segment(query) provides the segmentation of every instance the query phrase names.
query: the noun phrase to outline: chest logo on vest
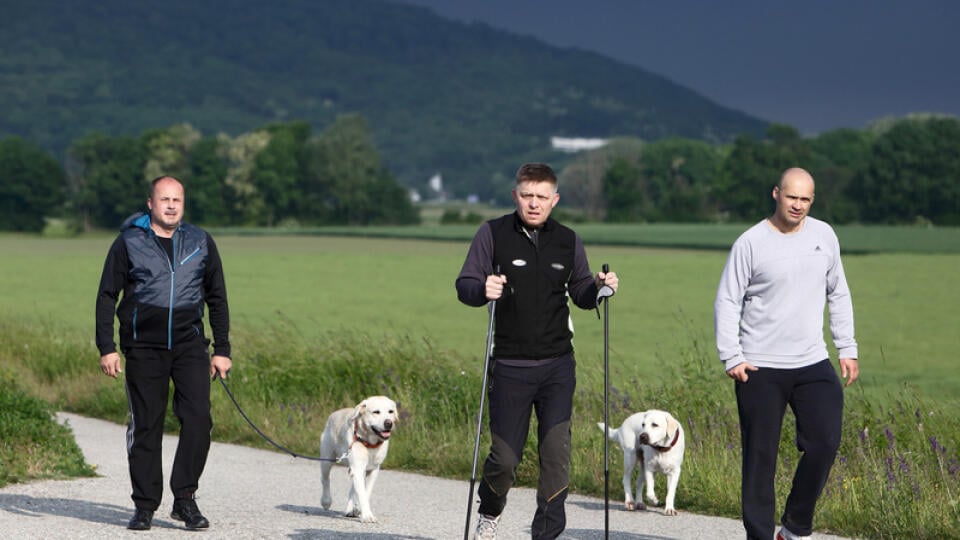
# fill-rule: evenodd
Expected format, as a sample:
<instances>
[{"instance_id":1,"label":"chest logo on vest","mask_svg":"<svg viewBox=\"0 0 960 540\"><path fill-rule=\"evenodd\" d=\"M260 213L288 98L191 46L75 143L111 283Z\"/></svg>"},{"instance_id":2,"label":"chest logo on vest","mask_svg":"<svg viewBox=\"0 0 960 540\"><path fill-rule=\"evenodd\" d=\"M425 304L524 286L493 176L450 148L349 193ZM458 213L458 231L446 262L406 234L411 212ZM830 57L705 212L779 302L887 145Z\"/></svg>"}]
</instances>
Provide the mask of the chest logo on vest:
<instances>
[{"instance_id":1,"label":"chest logo on vest","mask_svg":"<svg viewBox=\"0 0 960 540\"><path fill-rule=\"evenodd\" d=\"M515 259L512 261L512 265L517 267L521 267L526 266L527 262L525 260L521 259Z\"/></svg>"},{"instance_id":2,"label":"chest logo on vest","mask_svg":"<svg viewBox=\"0 0 960 540\"><path fill-rule=\"evenodd\" d=\"M565 267L564 266L563 264L559 263L551 263L551 268L558 271L563 271Z\"/></svg>"}]
</instances>

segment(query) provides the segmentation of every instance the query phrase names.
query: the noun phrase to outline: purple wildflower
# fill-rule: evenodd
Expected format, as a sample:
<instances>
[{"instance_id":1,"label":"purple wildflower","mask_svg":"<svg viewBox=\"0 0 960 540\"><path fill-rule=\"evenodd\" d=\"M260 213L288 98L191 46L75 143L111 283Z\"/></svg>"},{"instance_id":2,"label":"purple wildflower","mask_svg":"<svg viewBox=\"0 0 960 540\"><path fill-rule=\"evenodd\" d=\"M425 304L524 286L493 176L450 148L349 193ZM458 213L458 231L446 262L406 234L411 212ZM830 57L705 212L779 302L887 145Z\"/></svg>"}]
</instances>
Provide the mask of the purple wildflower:
<instances>
[{"instance_id":1,"label":"purple wildflower","mask_svg":"<svg viewBox=\"0 0 960 540\"><path fill-rule=\"evenodd\" d=\"M932 450L935 452L939 451L944 452L945 448L939 443L935 436L930 436L929 439L931 446Z\"/></svg>"}]
</instances>

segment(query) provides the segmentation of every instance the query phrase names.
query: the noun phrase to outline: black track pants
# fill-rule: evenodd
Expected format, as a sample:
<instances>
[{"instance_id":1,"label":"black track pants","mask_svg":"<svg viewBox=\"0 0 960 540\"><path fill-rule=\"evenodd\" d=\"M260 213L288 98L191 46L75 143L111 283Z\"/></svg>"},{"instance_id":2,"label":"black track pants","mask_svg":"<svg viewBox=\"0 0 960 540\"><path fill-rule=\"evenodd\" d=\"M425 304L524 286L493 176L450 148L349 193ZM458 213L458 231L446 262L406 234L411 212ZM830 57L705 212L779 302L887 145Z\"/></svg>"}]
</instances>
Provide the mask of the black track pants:
<instances>
[{"instance_id":1,"label":"black track pants","mask_svg":"<svg viewBox=\"0 0 960 540\"><path fill-rule=\"evenodd\" d=\"M755 372L749 372L749 380L745 383L735 382L743 450L742 477L742 509L747 538L768 540L774 535L775 495L775 475L783 416L788 403L796 418L796 443L801 455L781 520L782 524L797 535L811 535L815 505L825 485L840 444L843 406L843 392L839 377L828 359L807 367L789 370L762 368Z\"/></svg>"},{"instance_id":2,"label":"black track pants","mask_svg":"<svg viewBox=\"0 0 960 540\"><path fill-rule=\"evenodd\" d=\"M170 379L174 382L173 409L181 425L179 440L170 478L170 487L175 497L195 492L205 465L211 441L212 420L210 409L210 359L205 341L199 340L175 346L173 350L132 348L125 351L126 388L130 413L130 420L127 431L127 450L132 489L132 499L138 509L157 510L163 496L162 443L165 413L167 409Z\"/></svg>"},{"instance_id":3,"label":"black track pants","mask_svg":"<svg viewBox=\"0 0 960 540\"><path fill-rule=\"evenodd\" d=\"M571 353L544 366L518 367L496 364L489 378L489 399L490 429L492 441L490 452L483 466L483 474L478 491L481 501L478 512L494 516L500 515L506 503L507 493L513 484L527 438L532 410L536 412L538 425L538 450L540 473L537 491L537 509L531 527L533 539L554 539L565 529L565 515L564 502L568 491L570 458L570 425L573 397L576 384L574 359Z\"/></svg>"}]
</instances>

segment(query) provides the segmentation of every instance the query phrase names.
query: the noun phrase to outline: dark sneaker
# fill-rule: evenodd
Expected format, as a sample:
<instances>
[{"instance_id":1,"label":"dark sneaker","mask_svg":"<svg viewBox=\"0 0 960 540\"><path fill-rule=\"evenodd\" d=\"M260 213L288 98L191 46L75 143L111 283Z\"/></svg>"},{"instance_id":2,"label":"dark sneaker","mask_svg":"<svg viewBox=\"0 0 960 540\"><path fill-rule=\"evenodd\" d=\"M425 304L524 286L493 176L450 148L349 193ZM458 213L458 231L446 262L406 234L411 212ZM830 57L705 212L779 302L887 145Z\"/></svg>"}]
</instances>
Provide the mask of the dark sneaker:
<instances>
[{"instance_id":1,"label":"dark sneaker","mask_svg":"<svg viewBox=\"0 0 960 540\"><path fill-rule=\"evenodd\" d=\"M144 509L136 509L135 513L128 523L127 528L131 530L148 530L151 528L152 520L154 513L153 511Z\"/></svg>"},{"instance_id":2,"label":"dark sneaker","mask_svg":"<svg viewBox=\"0 0 960 540\"><path fill-rule=\"evenodd\" d=\"M174 500L171 518L185 522L186 528L191 529L203 529L209 527L209 522L200 512L194 499L192 498L179 498Z\"/></svg>"}]
</instances>

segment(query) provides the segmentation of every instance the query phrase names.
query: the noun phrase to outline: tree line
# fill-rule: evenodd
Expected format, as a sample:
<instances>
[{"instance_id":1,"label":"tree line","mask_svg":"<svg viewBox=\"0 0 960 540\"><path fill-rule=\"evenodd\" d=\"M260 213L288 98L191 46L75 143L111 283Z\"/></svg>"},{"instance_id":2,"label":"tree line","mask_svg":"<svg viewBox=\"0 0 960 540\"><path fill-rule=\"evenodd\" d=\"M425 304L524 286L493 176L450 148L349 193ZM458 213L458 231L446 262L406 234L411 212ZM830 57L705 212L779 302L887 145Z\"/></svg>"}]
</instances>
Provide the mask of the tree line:
<instances>
[{"instance_id":1,"label":"tree line","mask_svg":"<svg viewBox=\"0 0 960 540\"><path fill-rule=\"evenodd\" d=\"M187 123L148 131L137 137L90 134L71 142L63 164L35 144L16 137L0 140L0 230L41 231L48 217L62 217L79 230L116 227L145 201L149 180L166 173L185 181L187 219L207 226L258 226L414 224L420 219L406 189L382 163L364 117L345 114L318 135L303 121L271 124L243 135L205 137ZM560 186L565 208L580 208L587 220L613 222L753 222L772 209L770 190L785 168L797 165L811 170L818 184L812 214L838 224L861 223L960 225L960 119L926 116L879 122L864 130L841 129L805 139L791 126L772 124L761 139L744 134L727 146L680 138L646 142L635 139L616 139L602 148L579 155L560 172Z\"/></svg>"},{"instance_id":2,"label":"tree line","mask_svg":"<svg viewBox=\"0 0 960 540\"><path fill-rule=\"evenodd\" d=\"M782 171L791 166L805 167L816 179L816 201L810 213L839 224L859 223L960 225L960 119L928 115L878 121L865 130L841 129L804 139L794 127L773 123L762 138L740 135L732 144L720 146L689 139L668 139L647 143L633 139L616 139L603 148L579 157L562 171L560 183L566 207L579 202L588 220L615 222L752 222L772 210L771 190Z\"/></svg>"},{"instance_id":3,"label":"tree line","mask_svg":"<svg viewBox=\"0 0 960 540\"><path fill-rule=\"evenodd\" d=\"M345 114L321 133L314 136L308 123L299 121L272 124L234 138L223 134L205 138L188 123L148 131L137 137L88 134L70 143L63 165L37 145L13 136L0 141L0 230L41 231L47 217L63 217L77 230L118 227L128 215L145 207L150 180L162 175L176 176L185 183L187 220L209 226L260 226L404 224L419 223L419 215L406 190L382 163L364 117Z\"/></svg>"}]
</instances>

